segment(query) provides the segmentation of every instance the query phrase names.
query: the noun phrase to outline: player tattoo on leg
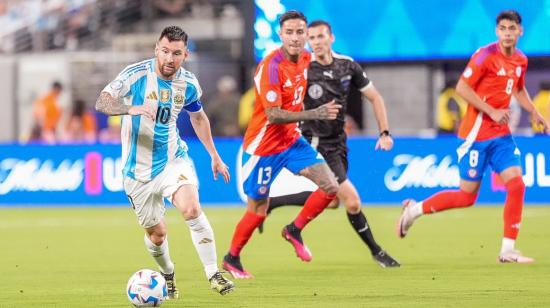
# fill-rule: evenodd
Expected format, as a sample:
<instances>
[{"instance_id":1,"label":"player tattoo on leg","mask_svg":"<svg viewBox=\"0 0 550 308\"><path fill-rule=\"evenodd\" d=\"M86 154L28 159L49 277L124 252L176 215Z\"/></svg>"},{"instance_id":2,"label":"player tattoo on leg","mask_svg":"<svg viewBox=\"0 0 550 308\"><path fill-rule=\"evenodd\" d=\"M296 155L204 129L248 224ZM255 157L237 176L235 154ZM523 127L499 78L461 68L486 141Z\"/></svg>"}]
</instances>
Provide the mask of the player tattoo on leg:
<instances>
[{"instance_id":1,"label":"player tattoo on leg","mask_svg":"<svg viewBox=\"0 0 550 308\"><path fill-rule=\"evenodd\" d=\"M338 190L338 184L334 175L326 163L319 163L308 167L302 170L300 174L306 177L312 181L321 189L326 192L330 194L336 194Z\"/></svg>"}]
</instances>

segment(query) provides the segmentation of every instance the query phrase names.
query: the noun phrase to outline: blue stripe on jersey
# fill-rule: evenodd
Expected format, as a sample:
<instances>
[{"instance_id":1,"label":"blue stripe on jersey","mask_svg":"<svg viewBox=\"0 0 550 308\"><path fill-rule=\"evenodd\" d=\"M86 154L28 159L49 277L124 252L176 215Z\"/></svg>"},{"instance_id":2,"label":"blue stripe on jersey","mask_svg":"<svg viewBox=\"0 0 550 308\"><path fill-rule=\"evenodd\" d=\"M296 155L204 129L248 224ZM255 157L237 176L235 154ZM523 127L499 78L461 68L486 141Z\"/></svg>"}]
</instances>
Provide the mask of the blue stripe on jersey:
<instances>
[{"instance_id":1,"label":"blue stripe on jersey","mask_svg":"<svg viewBox=\"0 0 550 308\"><path fill-rule=\"evenodd\" d=\"M141 105L144 103L145 99L145 95L147 75L144 75L133 83L130 87L129 91L128 92L133 94L132 102L132 106ZM124 97L128 96L127 92Z\"/></svg>"},{"instance_id":2,"label":"blue stripe on jersey","mask_svg":"<svg viewBox=\"0 0 550 308\"><path fill-rule=\"evenodd\" d=\"M186 105L183 107L186 111L191 112L196 112L201 110L202 108L202 103L198 100L190 104Z\"/></svg>"},{"instance_id":3,"label":"blue stripe on jersey","mask_svg":"<svg viewBox=\"0 0 550 308\"><path fill-rule=\"evenodd\" d=\"M120 75L129 74L135 71L140 70L147 67L147 65L152 61L150 58L149 60L145 60L134 64L129 66L123 70L120 74Z\"/></svg>"},{"instance_id":4,"label":"blue stripe on jersey","mask_svg":"<svg viewBox=\"0 0 550 308\"><path fill-rule=\"evenodd\" d=\"M185 99L185 105L198 101L198 91L195 86L195 85L188 81L186 82Z\"/></svg>"},{"instance_id":5,"label":"blue stripe on jersey","mask_svg":"<svg viewBox=\"0 0 550 308\"><path fill-rule=\"evenodd\" d=\"M162 172L168 160L168 146L169 128L168 124L171 120L172 98L171 81L168 81L157 78L158 82L159 104L154 130L152 157L152 162L151 179ZM163 102L159 99L163 98L162 91L168 91L168 102Z\"/></svg>"},{"instance_id":6,"label":"blue stripe on jersey","mask_svg":"<svg viewBox=\"0 0 550 308\"><path fill-rule=\"evenodd\" d=\"M142 118L139 116L132 116L132 124L131 147L129 152L129 156L123 169L123 173L133 179L135 179L135 175L134 173L136 165L137 144L139 133L140 119Z\"/></svg>"}]
</instances>

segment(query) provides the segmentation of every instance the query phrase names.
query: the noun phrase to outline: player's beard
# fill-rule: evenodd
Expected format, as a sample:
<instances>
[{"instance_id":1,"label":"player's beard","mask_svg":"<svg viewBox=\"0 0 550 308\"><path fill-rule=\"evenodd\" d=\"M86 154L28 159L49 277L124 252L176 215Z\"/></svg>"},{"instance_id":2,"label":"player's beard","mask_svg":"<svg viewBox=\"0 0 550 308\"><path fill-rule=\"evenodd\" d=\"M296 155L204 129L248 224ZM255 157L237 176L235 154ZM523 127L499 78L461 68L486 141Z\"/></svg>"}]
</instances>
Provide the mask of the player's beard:
<instances>
[{"instance_id":1,"label":"player's beard","mask_svg":"<svg viewBox=\"0 0 550 308\"><path fill-rule=\"evenodd\" d=\"M160 71L163 77L167 78L171 78L175 73L177 71L175 66L170 66L166 64L162 64L160 68Z\"/></svg>"}]
</instances>

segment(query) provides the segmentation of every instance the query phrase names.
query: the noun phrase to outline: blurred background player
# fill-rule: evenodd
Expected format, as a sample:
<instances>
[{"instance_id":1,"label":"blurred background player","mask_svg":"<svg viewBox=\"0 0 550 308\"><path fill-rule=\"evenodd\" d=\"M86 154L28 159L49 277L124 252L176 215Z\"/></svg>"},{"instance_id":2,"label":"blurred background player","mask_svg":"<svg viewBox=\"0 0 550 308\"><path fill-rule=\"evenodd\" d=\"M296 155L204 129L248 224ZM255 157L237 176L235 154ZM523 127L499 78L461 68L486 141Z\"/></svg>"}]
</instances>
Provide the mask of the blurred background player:
<instances>
[{"instance_id":1,"label":"blurred background player","mask_svg":"<svg viewBox=\"0 0 550 308\"><path fill-rule=\"evenodd\" d=\"M467 107L467 102L456 93L455 87L458 82L454 79L446 80L445 86L442 90L438 98L437 105L437 131L438 135L455 135L457 131L461 121L466 113Z\"/></svg>"},{"instance_id":2,"label":"blurred background player","mask_svg":"<svg viewBox=\"0 0 550 308\"><path fill-rule=\"evenodd\" d=\"M527 67L527 57L515 46L523 31L520 14L515 11L502 11L496 18L496 34L499 41L481 48L473 55L457 85L457 91L469 104L467 114L461 125L458 135L463 141L457 150L460 173L460 190L448 190L440 192L420 202L405 200L402 214L397 225L398 236L402 238L406 236L414 221L423 214L430 214L454 208L470 207L476 202L483 174L488 164L498 174L505 184L507 194L504 209L504 235L498 261L503 262L531 263L535 260L522 255L515 247L515 241L519 232L525 191L520 160L520 152L512 138L508 124L511 114L509 106L512 94L516 97L520 105L531 114L533 122L543 126L548 133L548 125L533 104L525 87L525 75Z\"/></svg>"},{"instance_id":3,"label":"blurred background player","mask_svg":"<svg viewBox=\"0 0 550 308\"><path fill-rule=\"evenodd\" d=\"M337 197L333 202L337 203L341 201L345 206L348 219L356 232L368 247L375 261L382 267L398 267L399 263L383 250L376 242L366 218L361 208L361 200L355 187L347 176L348 165L345 124L345 112L347 108L348 96L351 85L355 86L372 104L380 135L376 145L376 149L389 150L393 147L393 141L389 129L384 100L373 84L367 77L360 65L349 57L337 54L332 49L332 45L335 39L330 25L325 21L317 20L308 25L308 42L313 51L314 55L308 69L308 88L304 101L305 110L315 109L326 102L333 100L343 107L335 121L319 120L303 121L300 126L302 133L311 145L321 153L336 176L339 186ZM285 205L303 205L312 192L304 192L295 194L270 198L269 205L269 211L277 207Z\"/></svg>"},{"instance_id":4,"label":"blurred background player","mask_svg":"<svg viewBox=\"0 0 550 308\"><path fill-rule=\"evenodd\" d=\"M52 85L50 90L43 96L37 99L34 104L33 113L35 122L35 126L39 128L41 133L41 140L46 143L53 144L57 141L57 128L62 115L62 111L59 105L58 99L63 89L62 84L56 80Z\"/></svg>"},{"instance_id":5,"label":"blurred background player","mask_svg":"<svg viewBox=\"0 0 550 308\"><path fill-rule=\"evenodd\" d=\"M236 278L252 278L251 274L244 269L240 260L240 254L253 232L265 220L270 188L273 181L284 167L294 173L307 177L319 187L306 201L304 207L293 222L283 228L282 236L294 246L297 256L304 261L309 262L312 256L308 248L303 242L301 232L307 224L323 211L336 196L338 188L336 179L322 156L307 143L297 129L297 121L317 119L335 120L341 106L332 101L313 110L302 111L302 104L307 84L307 69L312 55L304 49L307 33L307 19L300 11L288 11L279 18L282 46L268 55L259 63L255 77L256 95L254 112L244 137L242 165L243 171L243 188L248 198L247 210L235 229L229 251L224 258L223 267Z\"/></svg>"},{"instance_id":6,"label":"blurred background player","mask_svg":"<svg viewBox=\"0 0 550 308\"><path fill-rule=\"evenodd\" d=\"M534 104L536 109L547 122L550 121L550 81L542 81L539 85L539 91L533 99ZM546 135L546 133L541 125L538 125L534 120L532 123L532 130L535 135Z\"/></svg>"},{"instance_id":7,"label":"blurred background player","mask_svg":"<svg viewBox=\"0 0 550 308\"><path fill-rule=\"evenodd\" d=\"M193 165L187 153L187 144L178 136L175 124L178 116L182 109L188 112L197 135L210 155L213 175L216 180L220 172L226 183L230 180L227 167L219 156L212 139L209 120L203 110L200 98L202 91L195 76L181 67L188 55L187 46L188 35L178 26L170 26L163 29L155 49L155 58L143 61L129 66L121 72L115 80L105 87L96 103L97 110L109 115L124 115L122 131L124 189L141 225L145 230L146 234L144 238L147 249L158 264L167 282L168 297L172 299L180 297L175 284L174 265L170 257L167 236L167 226L164 217L165 209L164 198L168 198L182 215L189 227L192 240L213 289L223 295L234 289L234 284L222 276L218 269L214 234L208 219L201 209L198 197L198 182Z\"/></svg>"}]
</instances>

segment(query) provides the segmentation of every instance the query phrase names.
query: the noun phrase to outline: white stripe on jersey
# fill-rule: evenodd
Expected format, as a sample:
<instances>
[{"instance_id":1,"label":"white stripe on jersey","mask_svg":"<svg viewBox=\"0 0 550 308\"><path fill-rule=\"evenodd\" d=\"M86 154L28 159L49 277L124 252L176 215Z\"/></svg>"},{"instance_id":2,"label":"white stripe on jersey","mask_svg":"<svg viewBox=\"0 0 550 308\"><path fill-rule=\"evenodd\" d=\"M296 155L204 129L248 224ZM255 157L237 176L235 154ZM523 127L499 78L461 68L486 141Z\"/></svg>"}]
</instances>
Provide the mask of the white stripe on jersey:
<instances>
[{"instance_id":1,"label":"white stripe on jersey","mask_svg":"<svg viewBox=\"0 0 550 308\"><path fill-rule=\"evenodd\" d=\"M480 110L473 125L473 126L471 130L467 136L464 143L462 143L456 151L457 151L458 161L460 162L461 158L467 153L473 144L473 143L476 139L481 127L483 114Z\"/></svg>"},{"instance_id":2,"label":"white stripe on jersey","mask_svg":"<svg viewBox=\"0 0 550 308\"><path fill-rule=\"evenodd\" d=\"M254 139L249 145L246 150L247 153L252 155L256 150L263 138L267 129L267 127L269 124L270 123L266 122L257 135Z\"/></svg>"}]
</instances>

